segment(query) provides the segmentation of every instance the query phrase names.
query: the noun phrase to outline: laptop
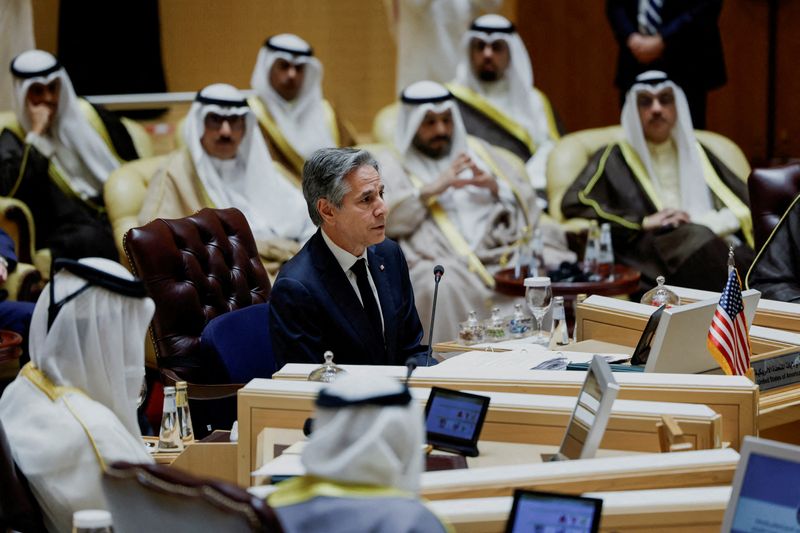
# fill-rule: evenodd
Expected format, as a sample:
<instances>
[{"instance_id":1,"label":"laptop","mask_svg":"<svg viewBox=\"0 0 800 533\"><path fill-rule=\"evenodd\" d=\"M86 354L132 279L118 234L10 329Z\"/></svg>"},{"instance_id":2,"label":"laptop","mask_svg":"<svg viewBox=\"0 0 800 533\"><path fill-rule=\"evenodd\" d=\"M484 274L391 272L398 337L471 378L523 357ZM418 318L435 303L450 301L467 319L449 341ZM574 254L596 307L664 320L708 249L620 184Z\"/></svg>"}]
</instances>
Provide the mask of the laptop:
<instances>
[{"instance_id":1,"label":"laptop","mask_svg":"<svg viewBox=\"0 0 800 533\"><path fill-rule=\"evenodd\" d=\"M765 532L800 533L800 447L783 443L747 436L744 440L740 453L740 459L733 479L731 497L723 519L722 532L748 533Z\"/></svg>"},{"instance_id":2,"label":"laptop","mask_svg":"<svg viewBox=\"0 0 800 533\"><path fill-rule=\"evenodd\" d=\"M584 459L594 457L607 426L613 403L619 393L619 386L614 377L610 367L603 357L595 355L590 363L584 383L566 429L559 451L555 454L542 454L542 461L550 461Z\"/></svg>"},{"instance_id":3,"label":"laptop","mask_svg":"<svg viewBox=\"0 0 800 533\"><path fill-rule=\"evenodd\" d=\"M659 320L645 367L645 372L672 373L702 373L719 371L719 365L708 351L706 343L709 328L719 301L718 297L689 304L665 309ZM752 324L760 296L760 291L751 289L742 292L745 318L748 330Z\"/></svg>"},{"instance_id":4,"label":"laptop","mask_svg":"<svg viewBox=\"0 0 800 533\"><path fill-rule=\"evenodd\" d=\"M425 413L427 441L433 448L472 457L479 456L477 445L490 401L490 397L437 387L432 387L426 406Z\"/></svg>"},{"instance_id":5,"label":"laptop","mask_svg":"<svg viewBox=\"0 0 800 533\"><path fill-rule=\"evenodd\" d=\"M583 497L544 492L516 489L514 493L513 505L505 529L505 533L553 533L557 532L574 533L596 533L599 527L602 505L601 499Z\"/></svg>"}]
</instances>

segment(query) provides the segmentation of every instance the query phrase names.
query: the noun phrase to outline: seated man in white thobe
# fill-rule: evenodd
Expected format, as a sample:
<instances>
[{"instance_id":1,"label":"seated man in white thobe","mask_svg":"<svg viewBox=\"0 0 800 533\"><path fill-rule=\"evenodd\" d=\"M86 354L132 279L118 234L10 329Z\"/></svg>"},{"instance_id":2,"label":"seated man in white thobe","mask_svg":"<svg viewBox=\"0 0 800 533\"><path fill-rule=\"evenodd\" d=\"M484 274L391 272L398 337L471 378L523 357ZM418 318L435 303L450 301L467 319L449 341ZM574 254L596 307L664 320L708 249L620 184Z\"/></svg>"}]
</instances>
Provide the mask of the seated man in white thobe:
<instances>
[{"instance_id":1,"label":"seated man in white thobe","mask_svg":"<svg viewBox=\"0 0 800 533\"><path fill-rule=\"evenodd\" d=\"M268 38L258 55L251 79L251 85L255 94L248 102L255 113L273 158L292 172L299 180L305 160L315 151L322 148L352 146L355 141L355 135L348 124L340 119L331 104L323 97L322 90L323 66L308 43L295 34L280 34Z\"/></svg>"},{"instance_id":2,"label":"seated man in white thobe","mask_svg":"<svg viewBox=\"0 0 800 533\"><path fill-rule=\"evenodd\" d=\"M155 308L142 283L119 264L101 258L87 258L77 262L66 259L56 263L57 271L37 302L31 323L29 345L31 362L26 365L0 398L0 414L15 463L26 477L43 511L48 531L71 532L73 512L84 509L106 509L101 483L101 475L105 465L115 461L138 463L153 462L141 439L136 412L144 375L144 339Z\"/></svg>"},{"instance_id":3,"label":"seated man in white thobe","mask_svg":"<svg viewBox=\"0 0 800 533\"><path fill-rule=\"evenodd\" d=\"M546 178L545 173L548 154L561 134L552 108L546 95L534 87L533 74L530 59L524 44L512 23L500 15L486 15L476 19L464 36L462 43L462 54L455 79L446 86L457 99L467 132L495 145L508 149L525 161L530 179L541 198L545 199Z\"/></svg>"},{"instance_id":4,"label":"seated man in white thobe","mask_svg":"<svg viewBox=\"0 0 800 533\"><path fill-rule=\"evenodd\" d=\"M254 235L259 252L268 269L274 273L282 263L291 258L314 232L314 227L306 214L302 192L281 167L272 161L256 122L256 117L240 92L228 84L213 84L199 91L183 125L184 148L174 151L150 182L139 216L139 223L144 224L156 218L179 218L191 215L204 207L221 208L235 207L244 214Z\"/></svg>"},{"instance_id":5,"label":"seated man in white thobe","mask_svg":"<svg viewBox=\"0 0 800 533\"><path fill-rule=\"evenodd\" d=\"M444 86L428 81L414 83L402 92L395 146L374 152L382 169L390 211L385 233L400 243L407 260L418 310L424 326L428 326L434 289L432 270L434 265L443 264L446 276L439 289L438 303L446 312L437 314L436 339L454 339L458 333L458 322L466 319L470 310L476 310L479 316L487 317L494 304L510 315L516 299L494 292L493 273L514 260L521 244L528 240L534 228L541 227L545 244L544 259L548 266L557 266L562 260L574 260L574 254L568 251L563 231L555 225L541 221L535 195L521 161L509 152L466 134L456 102Z\"/></svg>"}]
</instances>

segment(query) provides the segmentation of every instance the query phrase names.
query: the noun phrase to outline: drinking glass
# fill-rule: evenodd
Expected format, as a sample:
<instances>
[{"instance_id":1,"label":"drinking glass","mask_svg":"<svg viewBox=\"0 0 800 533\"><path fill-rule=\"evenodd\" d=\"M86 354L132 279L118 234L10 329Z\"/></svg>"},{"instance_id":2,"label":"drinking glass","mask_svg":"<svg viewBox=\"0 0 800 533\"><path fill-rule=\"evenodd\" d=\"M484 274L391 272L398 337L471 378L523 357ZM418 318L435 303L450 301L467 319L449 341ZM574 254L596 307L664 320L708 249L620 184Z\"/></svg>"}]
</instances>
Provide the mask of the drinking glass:
<instances>
[{"instance_id":1,"label":"drinking glass","mask_svg":"<svg viewBox=\"0 0 800 533\"><path fill-rule=\"evenodd\" d=\"M549 277L532 277L525 279L526 294L525 295L527 305L537 322L537 333L534 339L534 343L546 346L549 345L549 335L546 335L542 328L542 320L550 307L552 298L552 291L551 282Z\"/></svg>"}]
</instances>

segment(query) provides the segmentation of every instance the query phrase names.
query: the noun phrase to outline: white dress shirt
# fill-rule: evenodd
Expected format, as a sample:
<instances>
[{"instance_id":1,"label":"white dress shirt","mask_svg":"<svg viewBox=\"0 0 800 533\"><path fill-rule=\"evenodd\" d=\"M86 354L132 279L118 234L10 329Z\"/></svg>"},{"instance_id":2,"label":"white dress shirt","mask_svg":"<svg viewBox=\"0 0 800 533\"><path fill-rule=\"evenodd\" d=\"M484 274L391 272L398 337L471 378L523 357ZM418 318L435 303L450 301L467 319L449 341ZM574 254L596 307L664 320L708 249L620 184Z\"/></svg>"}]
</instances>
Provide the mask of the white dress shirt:
<instances>
[{"instance_id":1,"label":"white dress shirt","mask_svg":"<svg viewBox=\"0 0 800 533\"><path fill-rule=\"evenodd\" d=\"M385 331L385 327L380 300L376 287L369 268L366 246L363 252L360 256L356 256L343 249L334 243L322 228L321 235L347 277L356 295L363 306L363 301L357 283L357 279L355 273L351 271L351 267L360 259L364 258L366 265L366 269L369 283L371 288L381 316L382 327Z\"/></svg>"}]
</instances>

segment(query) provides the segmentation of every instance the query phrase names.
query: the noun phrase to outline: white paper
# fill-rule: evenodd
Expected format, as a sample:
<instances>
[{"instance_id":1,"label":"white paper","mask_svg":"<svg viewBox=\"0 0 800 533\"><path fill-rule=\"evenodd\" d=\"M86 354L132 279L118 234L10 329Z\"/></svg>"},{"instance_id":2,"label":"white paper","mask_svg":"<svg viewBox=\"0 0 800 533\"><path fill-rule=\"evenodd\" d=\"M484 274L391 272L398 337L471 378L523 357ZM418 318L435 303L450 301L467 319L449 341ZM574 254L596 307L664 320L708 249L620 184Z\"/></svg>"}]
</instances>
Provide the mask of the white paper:
<instances>
[{"instance_id":1,"label":"white paper","mask_svg":"<svg viewBox=\"0 0 800 533\"><path fill-rule=\"evenodd\" d=\"M254 477L259 476L301 476L305 474L305 468L301 461L301 454L283 454L270 461L255 471L250 474Z\"/></svg>"}]
</instances>

